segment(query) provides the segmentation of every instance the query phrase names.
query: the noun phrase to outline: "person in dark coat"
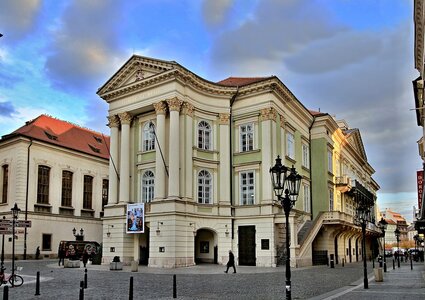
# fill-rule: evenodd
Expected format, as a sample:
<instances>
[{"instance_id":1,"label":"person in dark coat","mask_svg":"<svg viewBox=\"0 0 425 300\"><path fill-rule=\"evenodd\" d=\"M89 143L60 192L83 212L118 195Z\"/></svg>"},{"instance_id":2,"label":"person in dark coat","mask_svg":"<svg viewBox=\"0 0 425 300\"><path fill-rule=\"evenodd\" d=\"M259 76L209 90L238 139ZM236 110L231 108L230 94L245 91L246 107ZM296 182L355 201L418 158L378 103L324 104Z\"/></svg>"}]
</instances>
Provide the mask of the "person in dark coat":
<instances>
[{"instance_id":1,"label":"person in dark coat","mask_svg":"<svg viewBox=\"0 0 425 300\"><path fill-rule=\"evenodd\" d=\"M84 250L83 255L83 259L82 257L84 267L86 267L87 261L88 263L89 255L88 253L87 250Z\"/></svg>"},{"instance_id":2,"label":"person in dark coat","mask_svg":"<svg viewBox=\"0 0 425 300\"><path fill-rule=\"evenodd\" d=\"M232 273L236 273L235 262L235 260L233 252L230 249L229 252L229 259L227 263L227 267L226 271L223 272L228 273L229 268L232 267L233 267L234 272Z\"/></svg>"},{"instance_id":3,"label":"person in dark coat","mask_svg":"<svg viewBox=\"0 0 425 300\"><path fill-rule=\"evenodd\" d=\"M58 249L58 254L59 260L58 265L60 266L62 262L62 265L64 265L64 261L66 252L65 251L65 247L64 243L61 242Z\"/></svg>"}]
</instances>

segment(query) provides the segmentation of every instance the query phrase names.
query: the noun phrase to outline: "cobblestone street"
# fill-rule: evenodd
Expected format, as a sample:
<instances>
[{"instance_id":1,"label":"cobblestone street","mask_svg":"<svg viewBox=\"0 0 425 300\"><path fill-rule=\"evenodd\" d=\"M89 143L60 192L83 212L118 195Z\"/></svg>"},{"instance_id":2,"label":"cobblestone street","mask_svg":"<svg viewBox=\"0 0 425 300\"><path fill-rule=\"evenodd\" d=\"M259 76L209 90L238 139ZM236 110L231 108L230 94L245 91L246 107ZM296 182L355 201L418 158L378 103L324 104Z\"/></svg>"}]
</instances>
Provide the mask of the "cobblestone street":
<instances>
[{"instance_id":1,"label":"cobblestone street","mask_svg":"<svg viewBox=\"0 0 425 300\"><path fill-rule=\"evenodd\" d=\"M123 271L110 271L106 265L97 266L88 264L88 288L84 290L85 299L128 299L130 277L133 276L134 292L134 299L172 299L173 291L173 274L177 275L177 299L283 299L285 294L285 278L284 267L274 268L260 268L239 266L236 274L224 274L224 266L212 265L200 265L195 267L174 269L156 269L139 266L138 272L130 272L130 267L125 267ZM9 290L9 299L56 299L60 298L79 299L80 281L84 280L84 268L76 269L66 269L58 267L56 261L50 260L42 261L18 261L16 265L24 267L20 273L26 281L23 286ZM363 271L361 263L355 263L342 266L338 265L333 269L326 266L318 266L306 268L292 269L292 299L307 299L311 298L324 299L329 296L320 298L319 296L343 288L353 288L356 281L362 282ZM34 296L36 287L35 280L37 270L41 273L40 296ZM363 288L358 286L357 299L354 291L349 295L358 300ZM373 278L372 266L370 262L367 267L370 274L369 279ZM402 269L410 270L410 264L404 263ZM387 274L397 271L391 268ZM423 263L416 266L423 268ZM10 262L5 265L10 268ZM3 295L3 286L0 291ZM344 294L341 299L348 296Z\"/></svg>"}]
</instances>

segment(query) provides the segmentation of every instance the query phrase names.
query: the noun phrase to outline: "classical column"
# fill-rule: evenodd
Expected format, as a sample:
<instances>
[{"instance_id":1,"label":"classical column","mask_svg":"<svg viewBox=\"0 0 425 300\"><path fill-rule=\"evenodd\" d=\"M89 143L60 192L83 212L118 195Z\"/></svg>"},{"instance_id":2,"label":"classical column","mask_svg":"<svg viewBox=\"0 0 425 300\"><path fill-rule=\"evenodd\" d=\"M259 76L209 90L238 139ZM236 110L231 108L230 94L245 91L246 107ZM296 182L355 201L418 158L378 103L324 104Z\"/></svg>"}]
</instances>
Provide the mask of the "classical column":
<instances>
[{"instance_id":1,"label":"classical column","mask_svg":"<svg viewBox=\"0 0 425 300\"><path fill-rule=\"evenodd\" d=\"M184 133L185 139L185 143L183 147L184 163L184 168L182 174L184 181L184 190L180 192L182 197L186 197L190 199L194 199L193 194L193 162L192 158L193 152L192 150L193 146L193 130L194 126L193 122L194 112L194 106L188 102L184 102L182 109L182 113L184 116Z\"/></svg>"},{"instance_id":2,"label":"classical column","mask_svg":"<svg viewBox=\"0 0 425 300\"><path fill-rule=\"evenodd\" d=\"M132 117L128 112L124 112L119 114L121 125L121 135L120 168L119 202L129 202L130 192L129 188L130 184L130 125Z\"/></svg>"},{"instance_id":3,"label":"classical column","mask_svg":"<svg viewBox=\"0 0 425 300\"><path fill-rule=\"evenodd\" d=\"M261 170L263 187L268 187L262 189L262 201L272 202L272 195L273 191L271 185L267 184L270 180L270 172L269 174L270 167L274 165L273 162L274 157L272 157L273 153L273 142L274 138L269 138L273 136L272 127L272 121L276 121L276 112L272 107L260 110L260 118L262 135L262 139L260 142L261 148L262 166Z\"/></svg>"},{"instance_id":4,"label":"classical column","mask_svg":"<svg viewBox=\"0 0 425 300\"><path fill-rule=\"evenodd\" d=\"M110 128L111 133L110 140L110 146L109 144L110 149L109 172L109 195L108 204L114 204L118 203L118 167L119 169L118 160L118 155L119 135L118 137L119 131L119 119L117 115L107 116L109 122L108 125Z\"/></svg>"},{"instance_id":5,"label":"classical column","mask_svg":"<svg viewBox=\"0 0 425 300\"><path fill-rule=\"evenodd\" d=\"M179 120L179 114L183 101L176 98L172 98L174 99L167 100L168 106L170 113L170 121L169 144L169 164L168 197L180 197L179 188L180 183L179 168L180 164L179 160L180 156L180 149L179 140L180 136L179 127L180 127Z\"/></svg>"},{"instance_id":6,"label":"classical column","mask_svg":"<svg viewBox=\"0 0 425 300\"><path fill-rule=\"evenodd\" d=\"M166 167L163 157L165 149L165 127L166 107L166 103L162 101L157 103L153 104L156 112L156 126L155 131L156 135L155 148L156 153L155 170L155 178L154 199L165 199L165 181Z\"/></svg>"},{"instance_id":7,"label":"classical column","mask_svg":"<svg viewBox=\"0 0 425 300\"><path fill-rule=\"evenodd\" d=\"M230 127L229 129L230 121L230 114L226 113L220 113L219 116L219 126L220 146L219 153L220 151L219 180L219 199L220 203L230 204L230 186L229 181L231 177L230 168L230 160L231 160L229 147L230 139Z\"/></svg>"}]
</instances>

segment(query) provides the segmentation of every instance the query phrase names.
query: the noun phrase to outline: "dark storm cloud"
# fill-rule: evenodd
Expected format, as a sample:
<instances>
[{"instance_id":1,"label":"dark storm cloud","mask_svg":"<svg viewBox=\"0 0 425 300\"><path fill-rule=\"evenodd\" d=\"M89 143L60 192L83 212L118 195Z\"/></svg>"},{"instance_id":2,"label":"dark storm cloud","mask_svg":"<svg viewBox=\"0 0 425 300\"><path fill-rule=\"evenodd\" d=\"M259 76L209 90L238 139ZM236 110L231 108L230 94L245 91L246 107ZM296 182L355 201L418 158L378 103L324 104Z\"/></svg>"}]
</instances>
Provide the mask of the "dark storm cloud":
<instances>
[{"instance_id":1,"label":"dark storm cloud","mask_svg":"<svg viewBox=\"0 0 425 300\"><path fill-rule=\"evenodd\" d=\"M61 19L62 25L54 35L51 54L47 59L46 64L47 73L51 81L56 85L63 88L76 90L89 88L94 92L105 77L105 74L111 74L112 63L120 51L118 40L118 31L121 18L122 7L118 2L110 0L106 1L95 0L91 1L77 0L79 1L72 1L66 9Z\"/></svg>"},{"instance_id":2,"label":"dark storm cloud","mask_svg":"<svg viewBox=\"0 0 425 300\"><path fill-rule=\"evenodd\" d=\"M12 114L17 112L16 111L16 110L12 103L13 102L8 101L6 102L0 102L0 116L5 117L12 117Z\"/></svg>"},{"instance_id":3,"label":"dark storm cloud","mask_svg":"<svg viewBox=\"0 0 425 300\"><path fill-rule=\"evenodd\" d=\"M7 38L8 41L17 41L27 34L31 31L41 6L41 0L14 0L12 1L0 1L0 32L4 35L3 39Z\"/></svg>"}]
</instances>

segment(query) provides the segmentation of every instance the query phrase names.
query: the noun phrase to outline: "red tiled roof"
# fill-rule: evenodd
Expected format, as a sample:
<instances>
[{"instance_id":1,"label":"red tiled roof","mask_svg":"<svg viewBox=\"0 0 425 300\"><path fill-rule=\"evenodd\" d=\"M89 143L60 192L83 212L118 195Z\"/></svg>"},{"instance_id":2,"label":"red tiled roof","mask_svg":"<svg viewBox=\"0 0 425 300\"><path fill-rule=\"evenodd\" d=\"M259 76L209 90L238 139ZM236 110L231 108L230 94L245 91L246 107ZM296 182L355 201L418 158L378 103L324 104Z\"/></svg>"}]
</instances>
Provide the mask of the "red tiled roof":
<instances>
[{"instance_id":1,"label":"red tiled roof","mask_svg":"<svg viewBox=\"0 0 425 300\"><path fill-rule=\"evenodd\" d=\"M41 115L34 120L26 122L26 124L8 135L3 136L2 140L12 138L16 136L24 136L45 142L81 152L102 158L109 159L109 150L108 152L110 141L109 136L105 136L89 129L83 128L68 122L64 121L45 115Z\"/></svg>"},{"instance_id":2,"label":"red tiled roof","mask_svg":"<svg viewBox=\"0 0 425 300\"><path fill-rule=\"evenodd\" d=\"M384 219L386 220L388 224L396 225L396 222L390 219Z\"/></svg>"},{"instance_id":3,"label":"red tiled roof","mask_svg":"<svg viewBox=\"0 0 425 300\"><path fill-rule=\"evenodd\" d=\"M258 82L272 78L274 77L270 76L268 77L229 77L225 79L218 82L217 83L217 84L227 86L242 86Z\"/></svg>"}]
</instances>

